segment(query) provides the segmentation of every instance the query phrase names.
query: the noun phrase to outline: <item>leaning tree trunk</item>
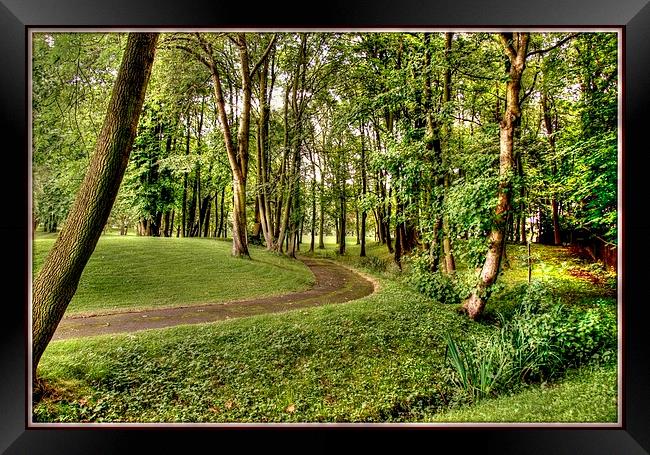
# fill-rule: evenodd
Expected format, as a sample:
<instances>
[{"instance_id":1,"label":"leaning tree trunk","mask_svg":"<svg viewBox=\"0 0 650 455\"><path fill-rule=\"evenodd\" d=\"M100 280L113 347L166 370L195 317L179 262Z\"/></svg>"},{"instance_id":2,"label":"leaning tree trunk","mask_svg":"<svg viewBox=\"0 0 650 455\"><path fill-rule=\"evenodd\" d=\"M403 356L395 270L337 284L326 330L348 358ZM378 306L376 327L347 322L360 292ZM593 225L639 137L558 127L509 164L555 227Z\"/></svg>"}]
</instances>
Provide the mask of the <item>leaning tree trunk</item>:
<instances>
[{"instance_id":1,"label":"leaning tree trunk","mask_svg":"<svg viewBox=\"0 0 650 455\"><path fill-rule=\"evenodd\" d=\"M32 374L35 379L38 364L77 288L82 272L96 245L109 216L127 165L153 63L158 33L131 33L128 39L122 62L113 89L107 112L87 172L62 230L33 284L32 313L32 333L33 339L32 362Z\"/></svg>"},{"instance_id":2,"label":"leaning tree trunk","mask_svg":"<svg viewBox=\"0 0 650 455\"><path fill-rule=\"evenodd\" d=\"M512 176L514 168L514 135L515 125L521 114L519 97L521 86L521 79L525 65L529 33L524 33L500 34L509 63L509 74L510 78L506 86L506 110L500 123L500 156L498 198L496 207L494 224L489 235L487 252L477 285L467 300L463 303L463 308L471 319L476 319L483 311L490 294L492 286L496 281L499 272L507 220L510 209L512 188Z\"/></svg>"}]
</instances>

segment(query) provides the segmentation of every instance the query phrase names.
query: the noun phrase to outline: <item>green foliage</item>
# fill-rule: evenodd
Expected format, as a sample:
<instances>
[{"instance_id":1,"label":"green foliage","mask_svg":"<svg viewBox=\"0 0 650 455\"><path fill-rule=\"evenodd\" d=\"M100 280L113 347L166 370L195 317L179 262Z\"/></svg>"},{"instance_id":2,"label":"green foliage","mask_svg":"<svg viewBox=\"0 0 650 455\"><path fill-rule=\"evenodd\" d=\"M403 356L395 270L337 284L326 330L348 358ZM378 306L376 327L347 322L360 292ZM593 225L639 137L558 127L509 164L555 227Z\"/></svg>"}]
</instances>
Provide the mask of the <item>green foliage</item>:
<instances>
[{"instance_id":1,"label":"green foliage","mask_svg":"<svg viewBox=\"0 0 650 455\"><path fill-rule=\"evenodd\" d=\"M364 267L362 268L368 269L374 272L379 272L377 273L385 272L388 268L388 261L379 257L375 256L366 256L359 259L359 266Z\"/></svg>"},{"instance_id":2,"label":"green foliage","mask_svg":"<svg viewBox=\"0 0 650 455\"><path fill-rule=\"evenodd\" d=\"M446 304L456 304L460 303L460 297L458 288L453 277L440 271L432 272L433 264L431 256L425 252L411 256L409 262L410 267L407 281L421 293L438 302Z\"/></svg>"},{"instance_id":3,"label":"green foliage","mask_svg":"<svg viewBox=\"0 0 650 455\"><path fill-rule=\"evenodd\" d=\"M129 334L52 342L43 356L39 372L52 387L59 390L59 399L45 399L34 408L36 421L71 421L79 418L99 422L370 422L418 421L425 412L442 408L454 400L446 385L448 379L443 368L443 335L446 331L480 333L486 329L471 325L450 307L435 304L393 282L386 280L381 283L381 291L358 301L278 314Z\"/></svg>"},{"instance_id":4,"label":"green foliage","mask_svg":"<svg viewBox=\"0 0 650 455\"><path fill-rule=\"evenodd\" d=\"M550 422L598 423L619 421L617 405L618 401L617 370L615 362L603 365L589 365L576 370L569 370L566 375L554 383L544 383L527 386L523 391L483 400L477 404L464 406L431 415L431 422Z\"/></svg>"},{"instance_id":5,"label":"green foliage","mask_svg":"<svg viewBox=\"0 0 650 455\"><path fill-rule=\"evenodd\" d=\"M129 334L53 342L44 355L39 371L55 392L34 406L35 420L45 422L367 422L486 421L610 421L615 419L615 367L611 362L615 351L603 349L615 336L614 305L608 300L588 300L594 314L584 318L580 329L570 330L586 309L576 300L561 309L561 317L554 313L560 295L563 299L568 289L540 281L516 287L524 278L504 280L515 288L510 298L517 303L502 326L472 323L450 306L431 301L405 287L389 273L376 271L363 267L379 280L379 292L358 301L286 313ZM391 263L386 247L369 241L367 258L358 258L359 246L352 243L345 256L335 256L332 242L314 253L351 265ZM448 336L455 340L460 361L465 363L470 383L493 391L469 408L470 396L454 384L462 380L449 366ZM559 339L585 344L578 357L550 373L545 368L560 356L569 359L573 352L547 351L547 358L538 355ZM559 248L539 247L539 256L550 265L560 264ZM511 366L524 365L523 376L528 382L546 378L541 386L522 383ZM569 364L582 364L591 357L592 362L562 380L562 373ZM131 238L151 245L172 239ZM215 243L197 239L185 240L199 246ZM479 364L473 346L489 361ZM590 288L575 288L571 290L583 296ZM598 331L601 341L587 345ZM241 283L245 274L233 281Z\"/></svg>"},{"instance_id":6,"label":"green foliage","mask_svg":"<svg viewBox=\"0 0 650 455\"><path fill-rule=\"evenodd\" d=\"M120 33L105 34L89 33L35 33L33 37L32 86L32 144L34 216L46 227L63 223L85 173L106 109L111 89L119 64L124 35Z\"/></svg>"},{"instance_id":7,"label":"green foliage","mask_svg":"<svg viewBox=\"0 0 650 455\"><path fill-rule=\"evenodd\" d=\"M566 365L582 365L596 355L605 362L613 356L615 276L581 266L578 274L598 278L598 285L567 274L571 269L542 254L534 256L533 278L545 275L554 279L541 285L520 286L527 279L523 253L511 255L512 268L503 267L483 323L466 326L446 303L458 304L469 292L487 252L487 233L493 227L499 164L499 124L506 80L503 49L493 33L454 33L450 52L444 52L444 33L309 33L306 40L310 62L302 75L295 71L299 53L300 34L280 34L270 60L275 88L270 98L268 194L275 208L286 195L286 178L294 163L285 156L285 141L302 140L295 206L289 217L295 223L312 221L308 179L319 177L327 230L340 212L340 195L348 202L348 227L355 222L351 202L368 211L370 225L390 213L391 236L397 222L414 223L421 244L431 243L440 215L444 215L459 270L452 276L434 272L427 254L404 260L407 279L423 296L391 282L387 293L341 308L296 314L286 317L163 332L129 342L127 337L93 342L92 349L69 341L53 349L50 378L73 378L94 389L86 401L72 399L36 409L43 420L130 420L380 421L420 419L465 398L449 384L452 376L475 399L518 388L518 383L556 377ZM529 57L523 78L522 115L515 134L516 173L510 175L513 216L544 215L543 230L549 231L549 199L559 200L562 231L597 236L615 245L617 236L617 35L612 33L585 33L550 52ZM232 184L208 69L176 44L195 45L192 35L168 34L160 45L132 158L110 221L121 225L174 208L179 223L184 179L201 182L198 191L205 197ZM34 210L41 222L62 223L86 168L114 78L123 41L121 34L38 33L34 38L33 117ZM126 238L110 246L105 236L90 261L70 310L74 312L138 306L170 305L237 298L302 288L311 282L303 267L261 251L254 262L227 262L229 244L217 242L130 243ZM236 45L223 34L206 34L224 78L224 95L232 117L241 103ZM332 248L316 252L387 279L399 273L385 245L368 245L368 257L359 259L357 246L349 244L347 254L338 257ZM287 128L281 98L301 83L300 75L308 87L301 91L302 138L295 133L296 105L288 105ZM365 197L359 196L360 127L364 129L369 188ZM550 48L567 34L562 33L531 33L531 50ZM253 63L261 56L269 37L250 32L248 39ZM548 97L555 132L549 138L540 115L542 94ZM462 376L444 369L443 352L446 344ZM451 68L450 101L443 102L444 70ZM37 240L34 265L37 269L49 245ZM307 153L316 160L318 173L307 169ZM491 325L497 312L504 313L496 330ZM256 176L251 172L248 189L257 187ZM246 204L253 220L253 197ZM260 106L255 87L253 106ZM258 159L251 152L251 170Z\"/></svg>"},{"instance_id":8,"label":"green foliage","mask_svg":"<svg viewBox=\"0 0 650 455\"><path fill-rule=\"evenodd\" d=\"M603 236L609 242L617 244L617 190L618 172L617 155L618 143L616 131L611 131L566 145L565 155L574 157L574 173L566 181L566 185L576 208L571 217L571 224Z\"/></svg>"},{"instance_id":9,"label":"green foliage","mask_svg":"<svg viewBox=\"0 0 650 455\"><path fill-rule=\"evenodd\" d=\"M487 339L458 341L451 336L447 337L450 364L454 367L456 384L466 392L470 400L474 401L509 390L516 390L524 382L547 380L559 376L566 368L580 365L591 361L610 362L615 359L617 332L615 315L610 309L592 308L585 311L568 308L556 302L542 283L536 283L529 286L513 316L508 321L501 316L501 327Z\"/></svg>"}]
</instances>

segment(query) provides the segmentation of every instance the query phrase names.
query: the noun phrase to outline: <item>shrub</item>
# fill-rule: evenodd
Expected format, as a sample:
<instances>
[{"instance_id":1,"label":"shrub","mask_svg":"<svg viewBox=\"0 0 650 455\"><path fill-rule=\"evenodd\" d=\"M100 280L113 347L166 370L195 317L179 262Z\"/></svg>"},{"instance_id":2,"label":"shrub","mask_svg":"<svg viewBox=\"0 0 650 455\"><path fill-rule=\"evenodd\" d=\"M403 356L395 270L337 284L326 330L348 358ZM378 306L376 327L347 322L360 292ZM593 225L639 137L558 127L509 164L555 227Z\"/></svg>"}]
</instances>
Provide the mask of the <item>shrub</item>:
<instances>
[{"instance_id":1,"label":"shrub","mask_svg":"<svg viewBox=\"0 0 650 455\"><path fill-rule=\"evenodd\" d=\"M500 315L501 327L489 337L480 341L473 339L458 341L447 335L447 348L448 358L454 371L456 386L464 390L472 402L508 389L515 388L522 383L550 379L564 372L567 368L591 361L607 362L615 359L616 339L616 317L611 308L594 308L583 311L568 309L555 301L550 292L541 283L529 286L512 317L507 321Z\"/></svg>"},{"instance_id":2,"label":"shrub","mask_svg":"<svg viewBox=\"0 0 650 455\"><path fill-rule=\"evenodd\" d=\"M456 284L454 277L443 273L439 271L432 272L432 260L428 254L419 254L411 257L410 262L410 272L408 276L407 281L421 293L441 303L450 304L459 304L461 299L460 290Z\"/></svg>"}]
</instances>

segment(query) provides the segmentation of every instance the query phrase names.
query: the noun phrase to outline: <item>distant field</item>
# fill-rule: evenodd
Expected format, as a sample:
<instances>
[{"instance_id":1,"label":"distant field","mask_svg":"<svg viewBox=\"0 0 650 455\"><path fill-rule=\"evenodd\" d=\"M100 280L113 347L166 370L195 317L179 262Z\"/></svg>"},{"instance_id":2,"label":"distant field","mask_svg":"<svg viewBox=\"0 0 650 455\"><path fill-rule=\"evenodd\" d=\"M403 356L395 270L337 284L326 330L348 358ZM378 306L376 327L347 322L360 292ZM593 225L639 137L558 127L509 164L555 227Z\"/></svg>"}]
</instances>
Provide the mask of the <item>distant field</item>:
<instances>
[{"instance_id":1,"label":"distant field","mask_svg":"<svg viewBox=\"0 0 650 455\"><path fill-rule=\"evenodd\" d=\"M158 238L111 235L102 236L82 276L77 292L68 309L68 313L91 313L130 309L194 304L243 299L259 296L275 295L307 289L313 284L313 276L307 267L300 262L272 254L259 247L251 246L252 261L230 257L231 242L211 239L183 238ZM54 241L54 235L37 235L33 245L33 273L37 273Z\"/></svg>"}]
</instances>

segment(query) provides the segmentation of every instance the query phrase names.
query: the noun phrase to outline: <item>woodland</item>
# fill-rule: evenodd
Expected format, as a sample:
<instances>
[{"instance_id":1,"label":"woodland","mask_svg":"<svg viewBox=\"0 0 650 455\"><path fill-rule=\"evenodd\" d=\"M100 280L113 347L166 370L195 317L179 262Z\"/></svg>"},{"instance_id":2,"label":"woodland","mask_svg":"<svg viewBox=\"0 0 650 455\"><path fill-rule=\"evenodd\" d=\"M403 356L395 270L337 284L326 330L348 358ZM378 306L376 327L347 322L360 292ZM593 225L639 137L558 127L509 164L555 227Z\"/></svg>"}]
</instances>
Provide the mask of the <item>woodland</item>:
<instances>
[{"instance_id":1,"label":"woodland","mask_svg":"<svg viewBox=\"0 0 650 455\"><path fill-rule=\"evenodd\" d=\"M219 32L148 33L40 32L32 34L32 335L33 419L40 422L432 422L512 421L615 422L617 418L617 270L619 142L619 35L615 32L314 32ZM67 320L113 314L265 298L278 299L319 286L325 264L350 271L337 285L351 294L332 303L313 297L314 306L266 315L264 311L191 325L179 320L173 327L57 339Z\"/></svg>"}]
</instances>

